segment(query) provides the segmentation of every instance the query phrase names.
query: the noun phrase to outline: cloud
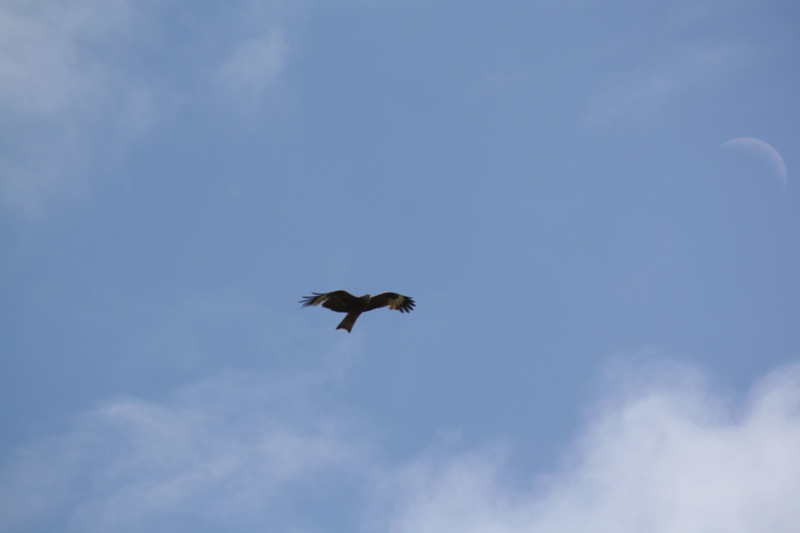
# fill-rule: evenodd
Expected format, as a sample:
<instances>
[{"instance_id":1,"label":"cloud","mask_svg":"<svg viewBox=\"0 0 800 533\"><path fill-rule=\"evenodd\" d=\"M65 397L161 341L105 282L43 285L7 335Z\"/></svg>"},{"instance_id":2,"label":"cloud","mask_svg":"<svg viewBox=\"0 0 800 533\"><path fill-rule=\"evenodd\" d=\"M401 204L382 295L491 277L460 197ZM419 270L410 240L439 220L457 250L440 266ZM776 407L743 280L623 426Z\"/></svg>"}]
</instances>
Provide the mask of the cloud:
<instances>
[{"instance_id":1,"label":"cloud","mask_svg":"<svg viewBox=\"0 0 800 533\"><path fill-rule=\"evenodd\" d=\"M424 533L625 532L684 533L711 531L793 533L800 518L796 503L800 496L800 365L776 371L758 383L743 403L712 392L697 372L679 367L621 371L594 407L586 427L553 472L520 472L500 447L484 447L455 453L448 447L432 447L410 461L382 456L366 427L336 410L329 378L306 374L256 376L231 373L182 389L163 401L111 400L79 416L65 433L25 446L7 460L0 474L0 529L7 531L224 531L250 529L292 531L351 530Z\"/></svg>"},{"instance_id":2,"label":"cloud","mask_svg":"<svg viewBox=\"0 0 800 533\"><path fill-rule=\"evenodd\" d=\"M125 153L126 147L157 123L175 115L178 107L195 104L212 106L231 101L257 103L284 67L288 48L275 16L279 2L236 2L223 8L223 14L201 8L190 2L139 3L128 0L66 0L60 3L44 0L14 1L0 3L0 134L4 146L0 158L0 207L24 217L41 216L61 200L84 196L91 188L93 166L107 157ZM188 19L193 23L173 24L174 19Z\"/></svg>"},{"instance_id":3,"label":"cloud","mask_svg":"<svg viewBox=\"0 0 800 533\"><path fill-rule=\"evenodd\" d=\"M90 138L92 128L113 123L118 130L132 129L145 120L148 96L143 87L122 79L117 64L123 60L108 53L131 36L133 14L128 0L73 0L62 2L33 0L5 2L0 7L0 77L4 80L0 88L0 130L5 146L0 162L0 197L3 206L14 212L26 215L39 215L57 198L81 196L87 184L83 175L96 143Z\"/></svg>"},{"instance_id":4,"label":"cloud","mask_svg":"<svg viewBox=\"0 0 800 533\"><path fill-rule=\"evenodd\" d=\"M260 99L268 87L275 79L285 65L288 47L282 34L277 29L255 38L245 40L239 43L215 73L214 80L217 87L225 96L235 101L245 101L250 105Z\"/></svg>"},{"instance_id":5,"label":"cloud","mask_svg":"<svg viewBox=\"0 0 800 533\"><path fill-rule=\"evenodd\" d=\"M235 530L253 524L268 525L287 531L305 519L296 510L329 483L346 488L353 472L358 472L359 459L369 455L357 436L351 434L347 422L319 406L312 390L325 385L313 376L250 376L230 374L180 390L164 403L129 399L112 400L79 417L69 432L22 449L3 471L0 486L0 529L7 531L118 531Z\"/></svg>"},{"instance_id":6,"label":"cloud","mask_svg":"<svg viewBox=\"0 0 800 533\"><path fill-rule=\"evenodd\" d=\"M732 69L746 53L742 48L723 46L697 47L688 46L672 51L668 57L660 59L651 58L652 64L638 69L630 73L619 75L614 79L608 81L605 86L592 101L589 106L588 121L591 126L599 126L623 118L647 118L656 114L670 101L683 93L708 81L717 79Z\"/></svg>"},{"instance_id":7,"label":"cloud","mask_svg":"<svg viewBox=\"0 0 800 533\"><path fill-rule=\"evenodd\" d=\"M634 395L607 402L576 446L568 466L524 491L509 485L503 475L508 466L495 454L470 454L439 464L417 463L399 474L386 500L395 502L387 512L383 530L394 532L503 532L626 532L685 533L709 531L743 532L768 531L778 533L795 531L800 515L796 503L800 497L800 466L795 451L800 448L800 365L774 373L756 386L742 414L689 379L667 385L651 384L640 386Z\"/></svg>"},{"instance_id":8,"label":"cloud","mask_svg":"<svg viewBox=\"0 0 800 533\"><path fill-rule=\"evenodd\" d=\"M108 1L88 0L54 3L41 0L33 0L26 2L4 2L0 12L0 72L4 81L0 89L0 101L4 108L11 108L20 114L41 116L55 114L71 108L90 106L98 88L102 73L93 56L85 54L93 42L105 40L109 34L126 25L128 6L124 0Z\"/></svg>"}]
</instances>

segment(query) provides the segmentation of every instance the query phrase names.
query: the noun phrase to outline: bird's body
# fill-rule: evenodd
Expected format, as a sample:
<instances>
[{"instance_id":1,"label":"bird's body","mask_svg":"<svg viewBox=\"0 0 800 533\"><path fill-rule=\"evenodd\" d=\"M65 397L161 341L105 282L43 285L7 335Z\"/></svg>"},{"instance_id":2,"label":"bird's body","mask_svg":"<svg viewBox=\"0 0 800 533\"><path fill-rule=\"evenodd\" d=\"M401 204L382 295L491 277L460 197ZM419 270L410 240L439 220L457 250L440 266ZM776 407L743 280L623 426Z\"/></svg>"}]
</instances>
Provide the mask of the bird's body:
<instances>
[{"instance_id":1,"label":"bird's body","mask_svg":"<svg viewBox=\"0 0 800 533\"><path fill-rule=\"evenodd\" d=\"M325 293L315 293L311 296L304 297L301 301L303 307L321 305L326 308L334 311L348 313L336 329L344 329L350 332L357 318L364 312L383 307L388 307L394 310L398 310L403 313L409 312L416 306L412 298L395 293L388 292L373 296L366 294L360 297L354 296L342 290Z\"/></svg>"}]
</instances>

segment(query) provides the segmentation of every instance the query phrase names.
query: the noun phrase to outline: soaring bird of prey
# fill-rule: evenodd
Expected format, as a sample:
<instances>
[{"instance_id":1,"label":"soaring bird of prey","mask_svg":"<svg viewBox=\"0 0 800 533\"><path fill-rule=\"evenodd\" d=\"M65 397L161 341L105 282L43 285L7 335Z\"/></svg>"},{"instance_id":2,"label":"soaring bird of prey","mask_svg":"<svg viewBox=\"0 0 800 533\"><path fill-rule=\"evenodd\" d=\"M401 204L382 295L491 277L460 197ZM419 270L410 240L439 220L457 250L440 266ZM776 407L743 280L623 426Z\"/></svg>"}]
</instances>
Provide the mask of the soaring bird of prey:
<instances>
[{"instance_id":1,"label":"soaring bird of prey","mask_svg":"<svg viewBox=\"0 0 800 533\"><path fill-rule=\"evenodd\" d=\"M364 312L383 307L388 307L393 310L398 310L403 313L411 311L415 305L414 300L410 297L390 292L383 293L375 296L367 294L360 297L354 296L342 290L325 293L312 293L314 296L306 296L300 301L303 307L321 305L326 308L334 311L348 313L336 329L344 329L350 332L357 318Z\"/></svg>"}]
</instances>

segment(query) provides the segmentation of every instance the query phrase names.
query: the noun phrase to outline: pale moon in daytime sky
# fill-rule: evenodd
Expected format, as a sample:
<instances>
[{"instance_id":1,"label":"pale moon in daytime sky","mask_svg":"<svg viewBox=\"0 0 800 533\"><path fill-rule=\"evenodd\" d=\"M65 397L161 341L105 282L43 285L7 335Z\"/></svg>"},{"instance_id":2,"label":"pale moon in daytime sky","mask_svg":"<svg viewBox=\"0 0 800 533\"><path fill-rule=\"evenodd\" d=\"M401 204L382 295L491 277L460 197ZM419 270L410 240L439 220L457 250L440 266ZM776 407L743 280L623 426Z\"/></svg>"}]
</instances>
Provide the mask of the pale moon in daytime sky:
<instances>
[{"instance_id":1,"label":"pale moon in daytime sky","mask_svg":"<svg viewBox=\"0 0 800 533\"><path fill-rule=\"evenodd\" d=\"M720 148L727 149L733 149L745 153L751 154L766 164L777 177L783 190L787 188L788 180L786 166L779 152L769 144L759 139L750 137L741 137L732 139L722 144Z\"/></svg>"}]
</instances>

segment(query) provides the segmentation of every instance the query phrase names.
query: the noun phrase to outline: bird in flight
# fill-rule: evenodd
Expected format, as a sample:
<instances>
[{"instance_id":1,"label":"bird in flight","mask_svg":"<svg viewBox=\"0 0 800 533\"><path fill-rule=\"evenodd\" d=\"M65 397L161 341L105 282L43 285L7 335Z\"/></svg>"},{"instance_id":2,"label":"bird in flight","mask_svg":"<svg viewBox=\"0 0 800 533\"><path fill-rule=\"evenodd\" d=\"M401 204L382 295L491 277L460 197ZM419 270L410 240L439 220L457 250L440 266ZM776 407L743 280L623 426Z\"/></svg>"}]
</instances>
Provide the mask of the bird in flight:
<instances>
[{"instance_id":1,"label":"bird in flight","mask_svg":"<svg viewBox=\"0 0 800 533\"><path fill-rule=\"evenodd\" d=\"M415 305L414 300L410 297L391 292L387 292L374 296L367 294L360 297L354 296L342 290L325 293L314 293L310 296L303 297L302 307L321 305L326 308L334 311L348 313L336 329L344 329L350 332L357 318L364 312L383 307L388 307L393 310L398 310L403 313L411 311Z\"/></svg>"}]
</instances>

